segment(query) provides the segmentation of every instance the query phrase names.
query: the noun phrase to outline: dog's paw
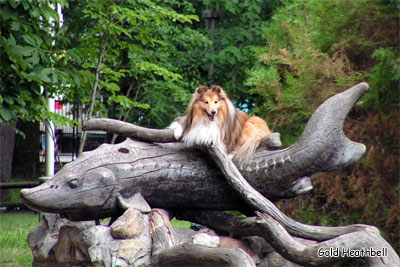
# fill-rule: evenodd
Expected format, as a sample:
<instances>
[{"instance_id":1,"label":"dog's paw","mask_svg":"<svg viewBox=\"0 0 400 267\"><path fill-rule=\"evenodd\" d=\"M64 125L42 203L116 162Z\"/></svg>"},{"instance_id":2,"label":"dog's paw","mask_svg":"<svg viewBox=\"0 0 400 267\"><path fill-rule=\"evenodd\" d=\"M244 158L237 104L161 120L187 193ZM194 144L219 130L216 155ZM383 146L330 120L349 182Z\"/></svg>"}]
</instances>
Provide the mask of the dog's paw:
<instances>
[{"instance_id":1,"label":"dog's paw","mask_svg":"<svg viewBox=\"0 0 400 267\"><path fill-rule=\"evenodd\" d=\"M174 122L167 128L173 129L174 131L174 136L176 140L180 140L182 137L183 133L183 129L182 125L178 122L174 121L176 122Z\"/></svg>"}]
</instances>

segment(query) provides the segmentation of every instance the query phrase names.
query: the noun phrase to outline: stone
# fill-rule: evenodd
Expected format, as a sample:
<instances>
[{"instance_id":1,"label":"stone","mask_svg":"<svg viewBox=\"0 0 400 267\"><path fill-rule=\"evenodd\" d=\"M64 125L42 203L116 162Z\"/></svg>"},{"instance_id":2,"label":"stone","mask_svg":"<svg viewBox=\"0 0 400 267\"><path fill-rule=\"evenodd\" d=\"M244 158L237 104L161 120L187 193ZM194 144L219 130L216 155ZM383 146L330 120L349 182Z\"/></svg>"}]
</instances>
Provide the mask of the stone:
<instances>
[{"instance_id":1,"label":"stone","mask_svg":"<svg viewBox=\"0 0 400 267\"><path fill-rule=\"evenodd\" d=\"M81 243L81 234L83 229L76 225L65 225L60 228L59 237L57 243L54 247L54 255L56 262L60 263L83 262L90 262L88 251L88 247Z\"/></svg>"},{"instance_id":2,"label":"stone","mask_svg":"<svg viewBox=\"0 0 400 267\"><path fill-rule=\"evenodd\" d=\"M43 218L37 227L31 231L28 237L28 241L34 256L33 266L113 266L117 267L140 266L150 266L151 258L151 248L152 242L149 230L149 214L143 214L132 208L124 214L126 216L118 221L122 224L127 224L126 229L130 236L135 236L134 238L116 239L113 237L111 227L104 225L95 225L94 221L86 222L73 222L62 218L58 215L48 214L44 214Z\"/></svg>"},{"instance_id":3,"label":"stone","mask_svg":"<svg viewBox=\"0 0 400 267\"><path fill-rule=\"evenodd\" d=\"M141 265L137 263L137 260L149 254L149 251L146 245L140 239L136 238L134 239L129 239L121 240L120 248L119 248L117 256L122 259L123 259L131 265L136 266L141 266Z\"/></svg>"},{"instance_id":4,"label":"stone","mask_svg":"<svg viewBox=\"0 0 400 267\"><path fill-rule=\"evenodd\" d=\"M43 213L39 225L30 232L27 239L34 258L33 263L52 262L56 262L55 254L56 246L59 241L60 237L60 232L63 227L67 226L83 230L91 227L95 225L93 221L85 222L72 222L68 220L60 218L60 215L56 214ZM67 240L65 243L69 243Z\"/></svg>"},{"instance_id":5,"label":"stone","mask_svg":"<svg viewBox=\"0 0 400 267\"><path fill-rule=\"evenodd\" d=\"M111 232L113 237L117 239L126 239L138 237L142 233L144 228L143 225L143 219L142 214L140 211L133 208L129 208L125 213L116 220L111 226Z\"/></svg>"},{"instance_id":6,"label":"stone","mask_svg":"<svg viewBox=\"0 0 400 267\"><path fill-rule=\"evenodd\" d=\"M117 254L120 244L120 240L116 240L112 237L110 227L99 225L101 226L95 226L83 232L82 233L82 242L87 248L90 262L106 266L112 266L112 258Z\"/></svg>"},{"instance_id":7,"label":"stone","mask_svg":"<svg viewBox=\"0 0 400 267\"><path fill-rule=\"evenodd\" d=\"M123 259L114 257L115 261L112 261L116 264L114 265L111 266L120 267L128 267L128 263L124 260Z\"/></svg>"},{"instance_id":8,"label":"stone","mask_svg":"<svg viewBox=\"0 0 400 267\"><path fill-rule=\"evenodd\" d=\"M193 244L209 247L218 247L220 243L220 239L218 236L214 236L204 233L198 233L193 236L192 239Z\"/></svg>"},{"instance_id":9,"label":"stone","mask_svg":"<svg viewBox=\"0 0 400 267\"><path fill-rule=\"evenodd\" d=\"M186 243L191 240L192 236L196 234L197 232L189 228L179 227L174 227L174 228L176 235L179 244Z\"/></svg>"}]
</instances>

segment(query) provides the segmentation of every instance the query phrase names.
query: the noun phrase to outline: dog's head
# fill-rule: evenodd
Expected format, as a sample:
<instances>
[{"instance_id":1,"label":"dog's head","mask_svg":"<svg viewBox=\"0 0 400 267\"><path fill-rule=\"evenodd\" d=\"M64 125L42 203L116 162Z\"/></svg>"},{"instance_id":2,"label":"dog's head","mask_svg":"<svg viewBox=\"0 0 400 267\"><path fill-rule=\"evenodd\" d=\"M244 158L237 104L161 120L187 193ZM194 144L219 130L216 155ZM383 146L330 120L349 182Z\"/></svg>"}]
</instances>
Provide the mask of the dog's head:
<instances>
[{"instance_id":1,"label":"dog's head","mask_svg":"<svg viewBox=\"0 0 400 267\"><path fill-rule=\"evenodd\" d=\"M226 96L225 93L220 86L213 85L209 90L206 86L201 86L197 88L195 93L196 97L195 104L199 106L207 115L210 121L214 121L215 117L220 109L220 105L225 105L224 101Z\"/></svg>"}]
</instances>

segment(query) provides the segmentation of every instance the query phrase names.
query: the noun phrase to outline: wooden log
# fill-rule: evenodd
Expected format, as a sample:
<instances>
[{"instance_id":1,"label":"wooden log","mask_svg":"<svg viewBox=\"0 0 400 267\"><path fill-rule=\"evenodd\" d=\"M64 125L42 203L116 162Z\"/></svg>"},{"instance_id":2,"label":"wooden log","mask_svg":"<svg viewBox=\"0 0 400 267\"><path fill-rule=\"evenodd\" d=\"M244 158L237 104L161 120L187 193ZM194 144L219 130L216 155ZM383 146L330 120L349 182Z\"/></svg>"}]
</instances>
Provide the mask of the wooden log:
<instances>
[{"instance_id":1,"label":"wooden log","mask_svg":"<svg viewBox=\"0 0 400 267\"><path fill-rule=\"evenodd\" d=\"M258 213L257 223L261 233L266 240L273 246L276 251L289 260L302 265L314 265L318 266L332 264L344 261L351 258L361 258L367 261L369 266L400 266L400 259L391 246L379 235L379 231L373 227L368 227L361 231L351 232L323 242L308 246L302 244L293 239L285 229L275 220L267 214Z\"/></svg>"},{"instance_id":2,"label":"wooden log","mask_svg":"<svg viewBox=\"0 0 400 267\"><path fill-rule=\"evenodd\" d=\"M221 266L244 267L249 267L256 266L248 254L241 249L223 248L213 248L191 244L182 244L164 250L156 255L153 255L152 262L153 266Z\"/></svg>"},{"instance_id":3,"label":"wooden log","mask_svg":"<svg viewBox=\"0 0 400 267\"><path fill-rule=\"evenodd\" d=\"M150 142L166 143L171 142L177 142L174 136L174 129L154 129L146 128L138 126L118 120L102 118L103 119L93 119L85 123L82 128L83 131L96 130L100 130L133 138L138 140Z\"/></svg>"},{"instance_id":4,"label":"wooden log","mask_svg":"<svg viewBox=\"0 0 400 267\"><path fill-rule=\"evenodd\" d=\"M252 217L240 218L231 214L226 213L219 211L211 211L185 210L176 213L177 218L196 222L202 224L219 232L225 232L235 237L256 236L262 237L281 255L290 261L303 265L315 265L320 266L343 262L351 258L363 258L369 266L400 266L400 260L393 248L380 236L378 229L372 226L366 227L362 230L341 235L332 239L318 243L310 241L301 243L290 235L283 226L276 221L270 215L262 213L257 213L258 217ZM307 243L311 245L302 244Z\"/></svg>"}]
</instances>

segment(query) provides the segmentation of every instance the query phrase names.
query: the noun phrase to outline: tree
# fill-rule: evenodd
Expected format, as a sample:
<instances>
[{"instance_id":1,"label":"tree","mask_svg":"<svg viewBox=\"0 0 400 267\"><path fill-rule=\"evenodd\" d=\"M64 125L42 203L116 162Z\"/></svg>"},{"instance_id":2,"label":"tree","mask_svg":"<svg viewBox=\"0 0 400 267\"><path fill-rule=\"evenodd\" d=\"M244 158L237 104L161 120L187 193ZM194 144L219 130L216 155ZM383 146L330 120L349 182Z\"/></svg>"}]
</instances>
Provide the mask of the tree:
<instances>
[{"instance_id":1,"label":"tree","mask_svg":"<svg viewBox=\"0 0 400 267\"><path fill-rule=\"evenodd\" d=\"M205 24L207 18L203 18L202 25L196 25L198 30L204 33L208 38L212 40L212 48L208 50L202 62L202 67L206 72L210 64L214 64L212 80L208 80L207 73L203 76L203 80L222 86L227 92L230 97L234 100L237 107L251 113L254 106L255 98L249 87L245 83L247 76L246 71L251 68L255 61L257 60L258 48L265 44L264 31L272 14L273 8L277 5L278 1L263 0L253 1L222 1L206 0L196 2L196 8L199 15L206 10L214 11L218 10L220 17L218 20L218 26L214 29L206 29Z\"/></svg>"},{"instance_id":2,"label":"tree","mask_svg":"<svg viewBox=\"0 0 400 267\"><path fill-rule=\"evenodd\" d=\"M122 2L104 1L100 4L87 1L73 6L65 10L65 22L67 34L73 41L70 45L74 49L70 56L78 55L75 65L87 79L86 83L76 90L71 90L67 97L71 101L75 98L79 98L82 105L89 105L94 102L92 110L113 117L134 121L140 124L152 124L159 127L164 126L179 114L183 107L172 105L174 101L186 102L190 94L185 88L190 79L181 66L190 65L177 57L176 53L182 54L190 48L203 45L205 38L200 34L190 29L186 26L198 17L187 13L191 11L189 3L185 2L180 9L187 14L180 14L173 9L179 2L172 1L165 4L163 0L158 2L126 1ZM167 114L169 119L159 115ZM182 48L177 46L185 44ZM99 101L101 96L104 101Z\"/></svg>"},{"instance_id":3,"label":"tree","mask_svg":"<svg viewBox=\"0 0 400 267\"><path fill-rule=\"evenodd\" d=\"M49 95L60 94L66 88L62 86L73 83L74 70L65 65L58 65L57 57L64 52L63 46L52 43L62 44L60 33L57 27L59 20L58 14L50 4L68 5L64 0L39 2L35 1L5 1L0 4L1 11L1 35L0 39L2 63L0 67L0 72L2 79L0 83L0 123L10 123L17 120L28 121L42 121L48 119L55 119L59 122L68 122L65 118L60 117L46 111L45 106L45 99L42 87L46 90ZM51 23L52 19L56 23Z\"/></svg>"},{"instance_id":4,"label":"tree","mask_svg":"<svg viewBox=\"0 0 400 267\"><path fill-rule=\"evenodd\" d=\"M56 4L66 5L66 1L1 1L0 6L1 11L0 20L1 33L0 42L0 56L1 60L0 73L2 78L0 82L0 128L7 128L8 124L24 138L26 133L16 129L14 125L23 125L29 129L36 122L50 119L60 123L66 123L71 121L47 111L45 101L44 88L49 96L59 94L63 91L63 85L72 83L69 77L73 76L74 70L57 64L57 57L63 50L61 45L56 46L55 43L61 44L58 28L59 20L58 14L54 9ZM24 144L32 147L24 147L30 151L38 151L38 136L29 131L25 131L34 139ZM29 176L38 176L38 167L39 153L33 153L30 167L35 171ZM8 145L4 144L1 148L8 147L8 149L1 152L12 159L14 147L9 144L13 144L14 136L10 135ZM11 179L11 171L1 177L3 182ZM17 141L22 139L17 136ZM39 133L37 127L35 133ZM21 124L16 124L17 120Z\"/></svg>"}]
</instances>

